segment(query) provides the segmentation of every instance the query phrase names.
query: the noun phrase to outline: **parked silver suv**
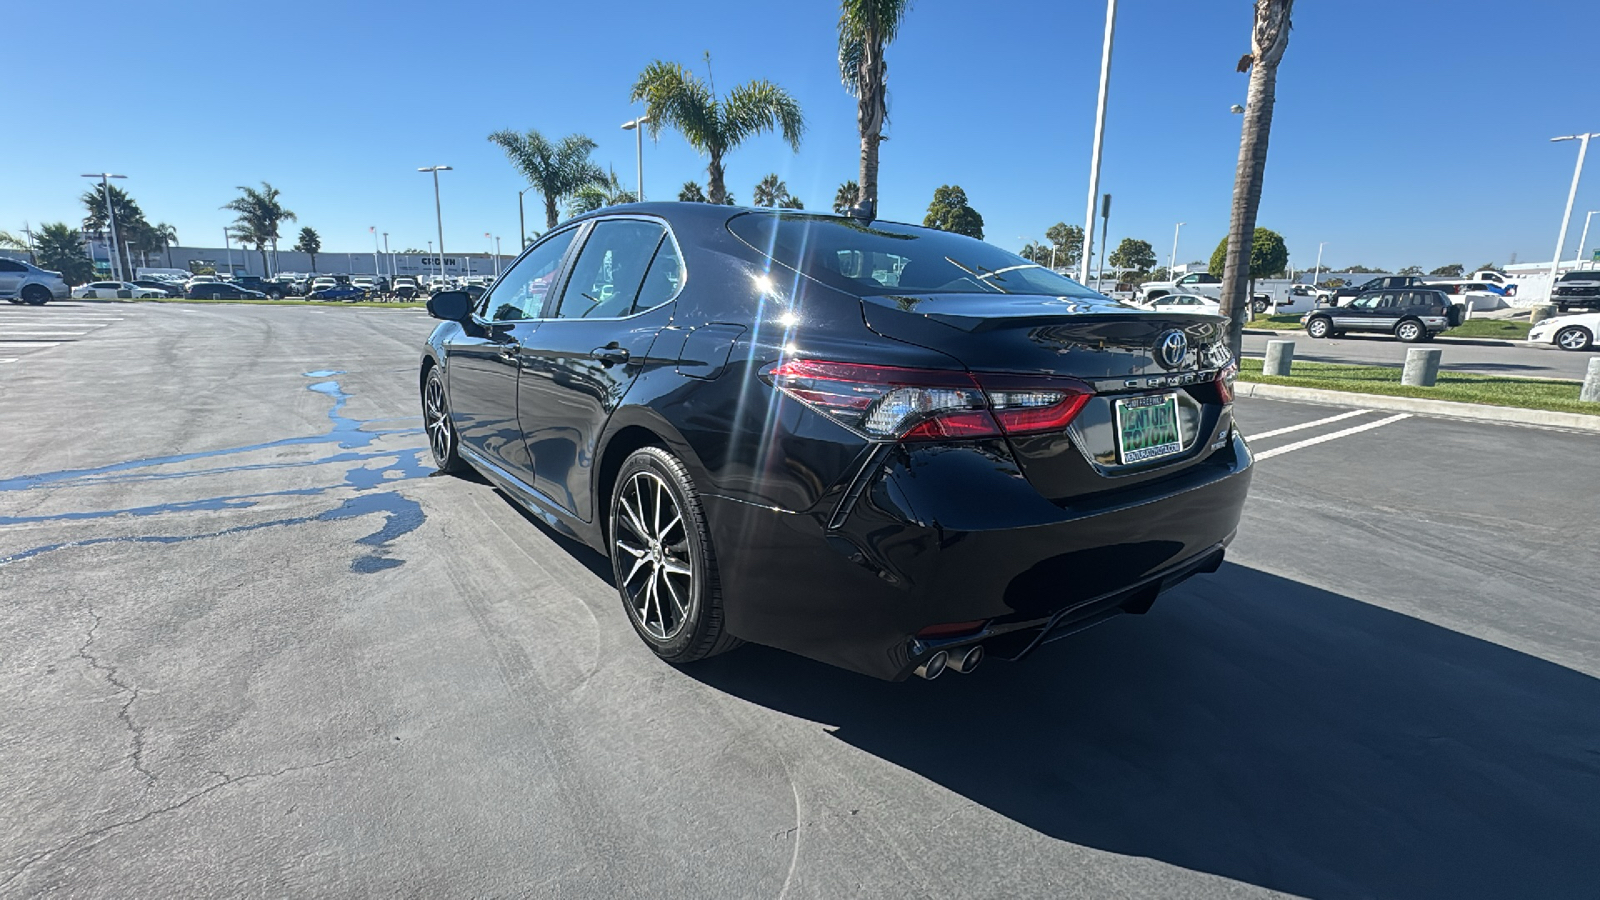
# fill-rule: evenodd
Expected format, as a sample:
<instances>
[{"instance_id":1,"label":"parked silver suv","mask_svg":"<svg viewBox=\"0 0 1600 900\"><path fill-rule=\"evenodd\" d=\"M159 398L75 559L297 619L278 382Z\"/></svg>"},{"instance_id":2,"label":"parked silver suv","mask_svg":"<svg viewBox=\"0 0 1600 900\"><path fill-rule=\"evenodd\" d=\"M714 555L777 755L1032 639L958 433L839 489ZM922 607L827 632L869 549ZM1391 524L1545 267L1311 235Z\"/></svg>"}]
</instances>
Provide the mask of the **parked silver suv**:
<instances>
[{"instance_id":1,"label":"parked silver suv","mask_svg":"<svg viewBox=\"0 0 1600 900\"><path fill-rule=\"evenodd\" d=\"M25 303L33 305L42 305L53 299L68 299L70 290L60 273L41 269L29 263L9 258L0 258L0 298L4 298L13 303Z\"/></svg>"}]
</instances>

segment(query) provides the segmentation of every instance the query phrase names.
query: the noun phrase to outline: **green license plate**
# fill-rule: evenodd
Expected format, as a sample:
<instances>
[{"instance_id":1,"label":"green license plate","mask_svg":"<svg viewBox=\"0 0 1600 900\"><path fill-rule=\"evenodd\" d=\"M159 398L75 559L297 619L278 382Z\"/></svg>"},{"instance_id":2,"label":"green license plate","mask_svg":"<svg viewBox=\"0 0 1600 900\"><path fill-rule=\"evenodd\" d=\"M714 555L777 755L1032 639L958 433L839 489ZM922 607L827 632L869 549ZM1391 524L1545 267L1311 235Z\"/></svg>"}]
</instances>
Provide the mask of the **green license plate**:
<instances>
[{"instance_id":1,"label":"green license plate","mask_svg":"<svg viewBox=\"0 0 1600 900\"><path fill-rule=\"evenodd\" d=\"M1183 448L1178 423L1176 395L1169 393L1120 399L1115 402L1118 448L1122 464L1142 463L1180 453Z\"/></svg>"}]
</instances>

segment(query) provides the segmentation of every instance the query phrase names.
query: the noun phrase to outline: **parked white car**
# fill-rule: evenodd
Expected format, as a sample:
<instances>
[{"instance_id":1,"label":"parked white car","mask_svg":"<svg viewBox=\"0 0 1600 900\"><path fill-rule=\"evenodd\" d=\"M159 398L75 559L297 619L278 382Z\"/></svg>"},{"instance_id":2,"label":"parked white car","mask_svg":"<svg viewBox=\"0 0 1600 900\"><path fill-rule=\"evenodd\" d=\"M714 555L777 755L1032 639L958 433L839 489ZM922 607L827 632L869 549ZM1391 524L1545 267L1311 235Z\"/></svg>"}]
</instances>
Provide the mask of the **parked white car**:
<instances>
[{"instance_id":1,"label":"parked white car","mask_svg":"<svg viewBox=\"0 0 1600 900\"><path fill-rule=\"evenodd\" d=\"M1195 294L1180 293L1163 295L1148 303L1146 307L1153 311L1165 313L1190 313L1217 314L1221 311L1219 302L1211 298Z\"/></svg>"},{"instance_id":2,"label":"parked white car","mask_svg":"<svg viewBox=\"0 0 1600 900\"><path fill-rule=\"evenodd\" d=\"M1529 341L1539 343L1549 343L1568 351L1585 351L1594 348L1600 333L1600 311L1580 314L1552 317L1534 325L1528 336Z\"/></svg>"},{"instance_id":3,"label":"parked white car","mask_svg":"<svg viewBox=\"0 0 1600 900\"><path fill-rule=\"evenodd\" d=\"M81 299L136 299L166 297L168 292L158 289L148 288L125 282L101 281L81 285L72 289L71 297Z\"/></svg>"}]
</instances>

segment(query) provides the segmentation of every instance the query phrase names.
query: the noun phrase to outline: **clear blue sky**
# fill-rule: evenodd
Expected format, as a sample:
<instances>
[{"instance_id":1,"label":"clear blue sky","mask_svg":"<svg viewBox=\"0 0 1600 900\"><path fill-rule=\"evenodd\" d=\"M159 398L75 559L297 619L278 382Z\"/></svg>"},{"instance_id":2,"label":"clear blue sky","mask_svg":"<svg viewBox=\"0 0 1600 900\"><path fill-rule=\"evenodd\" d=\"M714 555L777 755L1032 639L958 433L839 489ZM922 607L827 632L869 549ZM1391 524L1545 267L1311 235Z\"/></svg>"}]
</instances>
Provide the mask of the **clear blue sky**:
<instances>
[{"instance_id":1,"label":"clear blue sky","mask_svg":"<svg viewBox=\"0 0 1600 900\"><path fill-rule=\"evenodd\" d=\"M441 162L447 248L486 250L485 231L516 247L518 176L486 135L497 128L537 128L552 136L582 131L600 143L594 159L634 183L634 138L618 126L641 111L627 102L632 80L655 57L703 67L709 49L719 91L756 76L772 79L799 98L809 129L798 155L772 136L752 140L728 157L728 186L745 203L762 175L777 171L809 208L826 210L838 185L858 171L854 104L838 84L833 3L645 2L468 4L315 2L126 4L122 2L16 3L8 14L10 78L8 138L0 147L0 229L82 217L80 172L118 171L151 220L174 223L184 244L218 245L235 185L270 181L330 251L371 252L370 224L390 233L391 248L420 247L434 235L432 183L414 168ZM1285 234L1295 266L1309 269L1323 240L1326 263L1391 267L1549 259L1578 145L1548 143L1550 136L1600 128L1593 44L1600 14L1580 0L1427 4L1389 0L1300 1L1280 81L1260 224ZM891 139L882 146L882 216L919 223L935 187L959 183L985 219L987 239L1013 250L1058 220L1082 223L1104 11L1101 0L917 0L890 51ZM1118 26L1101 189L1114 194L1111 245L1127 235L1150 240L1164 264L1176 221L1185 221L1179 259L1204 259L1225 232L1241 121L1227 109L1245 99L1246 79L1233 66L1248 49L1249 0L1123 0ZM652 199L672 199L684 180L704 181L704 162L673 132L645 144L645 189ZM1600 208L1600 161L1592 161L1564 256L1574 253L1584 210ZM529 195L529 226L543 228L540 201Z\"/></svg>"}]
</instances>

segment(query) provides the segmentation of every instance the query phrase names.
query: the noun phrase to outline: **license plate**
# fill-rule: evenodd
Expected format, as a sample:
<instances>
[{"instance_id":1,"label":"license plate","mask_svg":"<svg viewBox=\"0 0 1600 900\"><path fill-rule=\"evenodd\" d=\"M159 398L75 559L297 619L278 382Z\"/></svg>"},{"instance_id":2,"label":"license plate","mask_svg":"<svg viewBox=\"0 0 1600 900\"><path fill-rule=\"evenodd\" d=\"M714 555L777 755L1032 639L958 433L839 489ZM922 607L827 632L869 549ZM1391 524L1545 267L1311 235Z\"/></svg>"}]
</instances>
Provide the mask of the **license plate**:
<instances>
[{"instance_id":1,"label":"license plate","mask_svg":"<svg viewBox=\"0 0 1600 900\"><path fill-rule=\"evenodd\" d=\"M1183 448L1178 422L1176 394L1169 393L1118 399L1115 403L1118 449L1122 464L1142 463L1180 453Z\"/></svg>"}]
</instances>

